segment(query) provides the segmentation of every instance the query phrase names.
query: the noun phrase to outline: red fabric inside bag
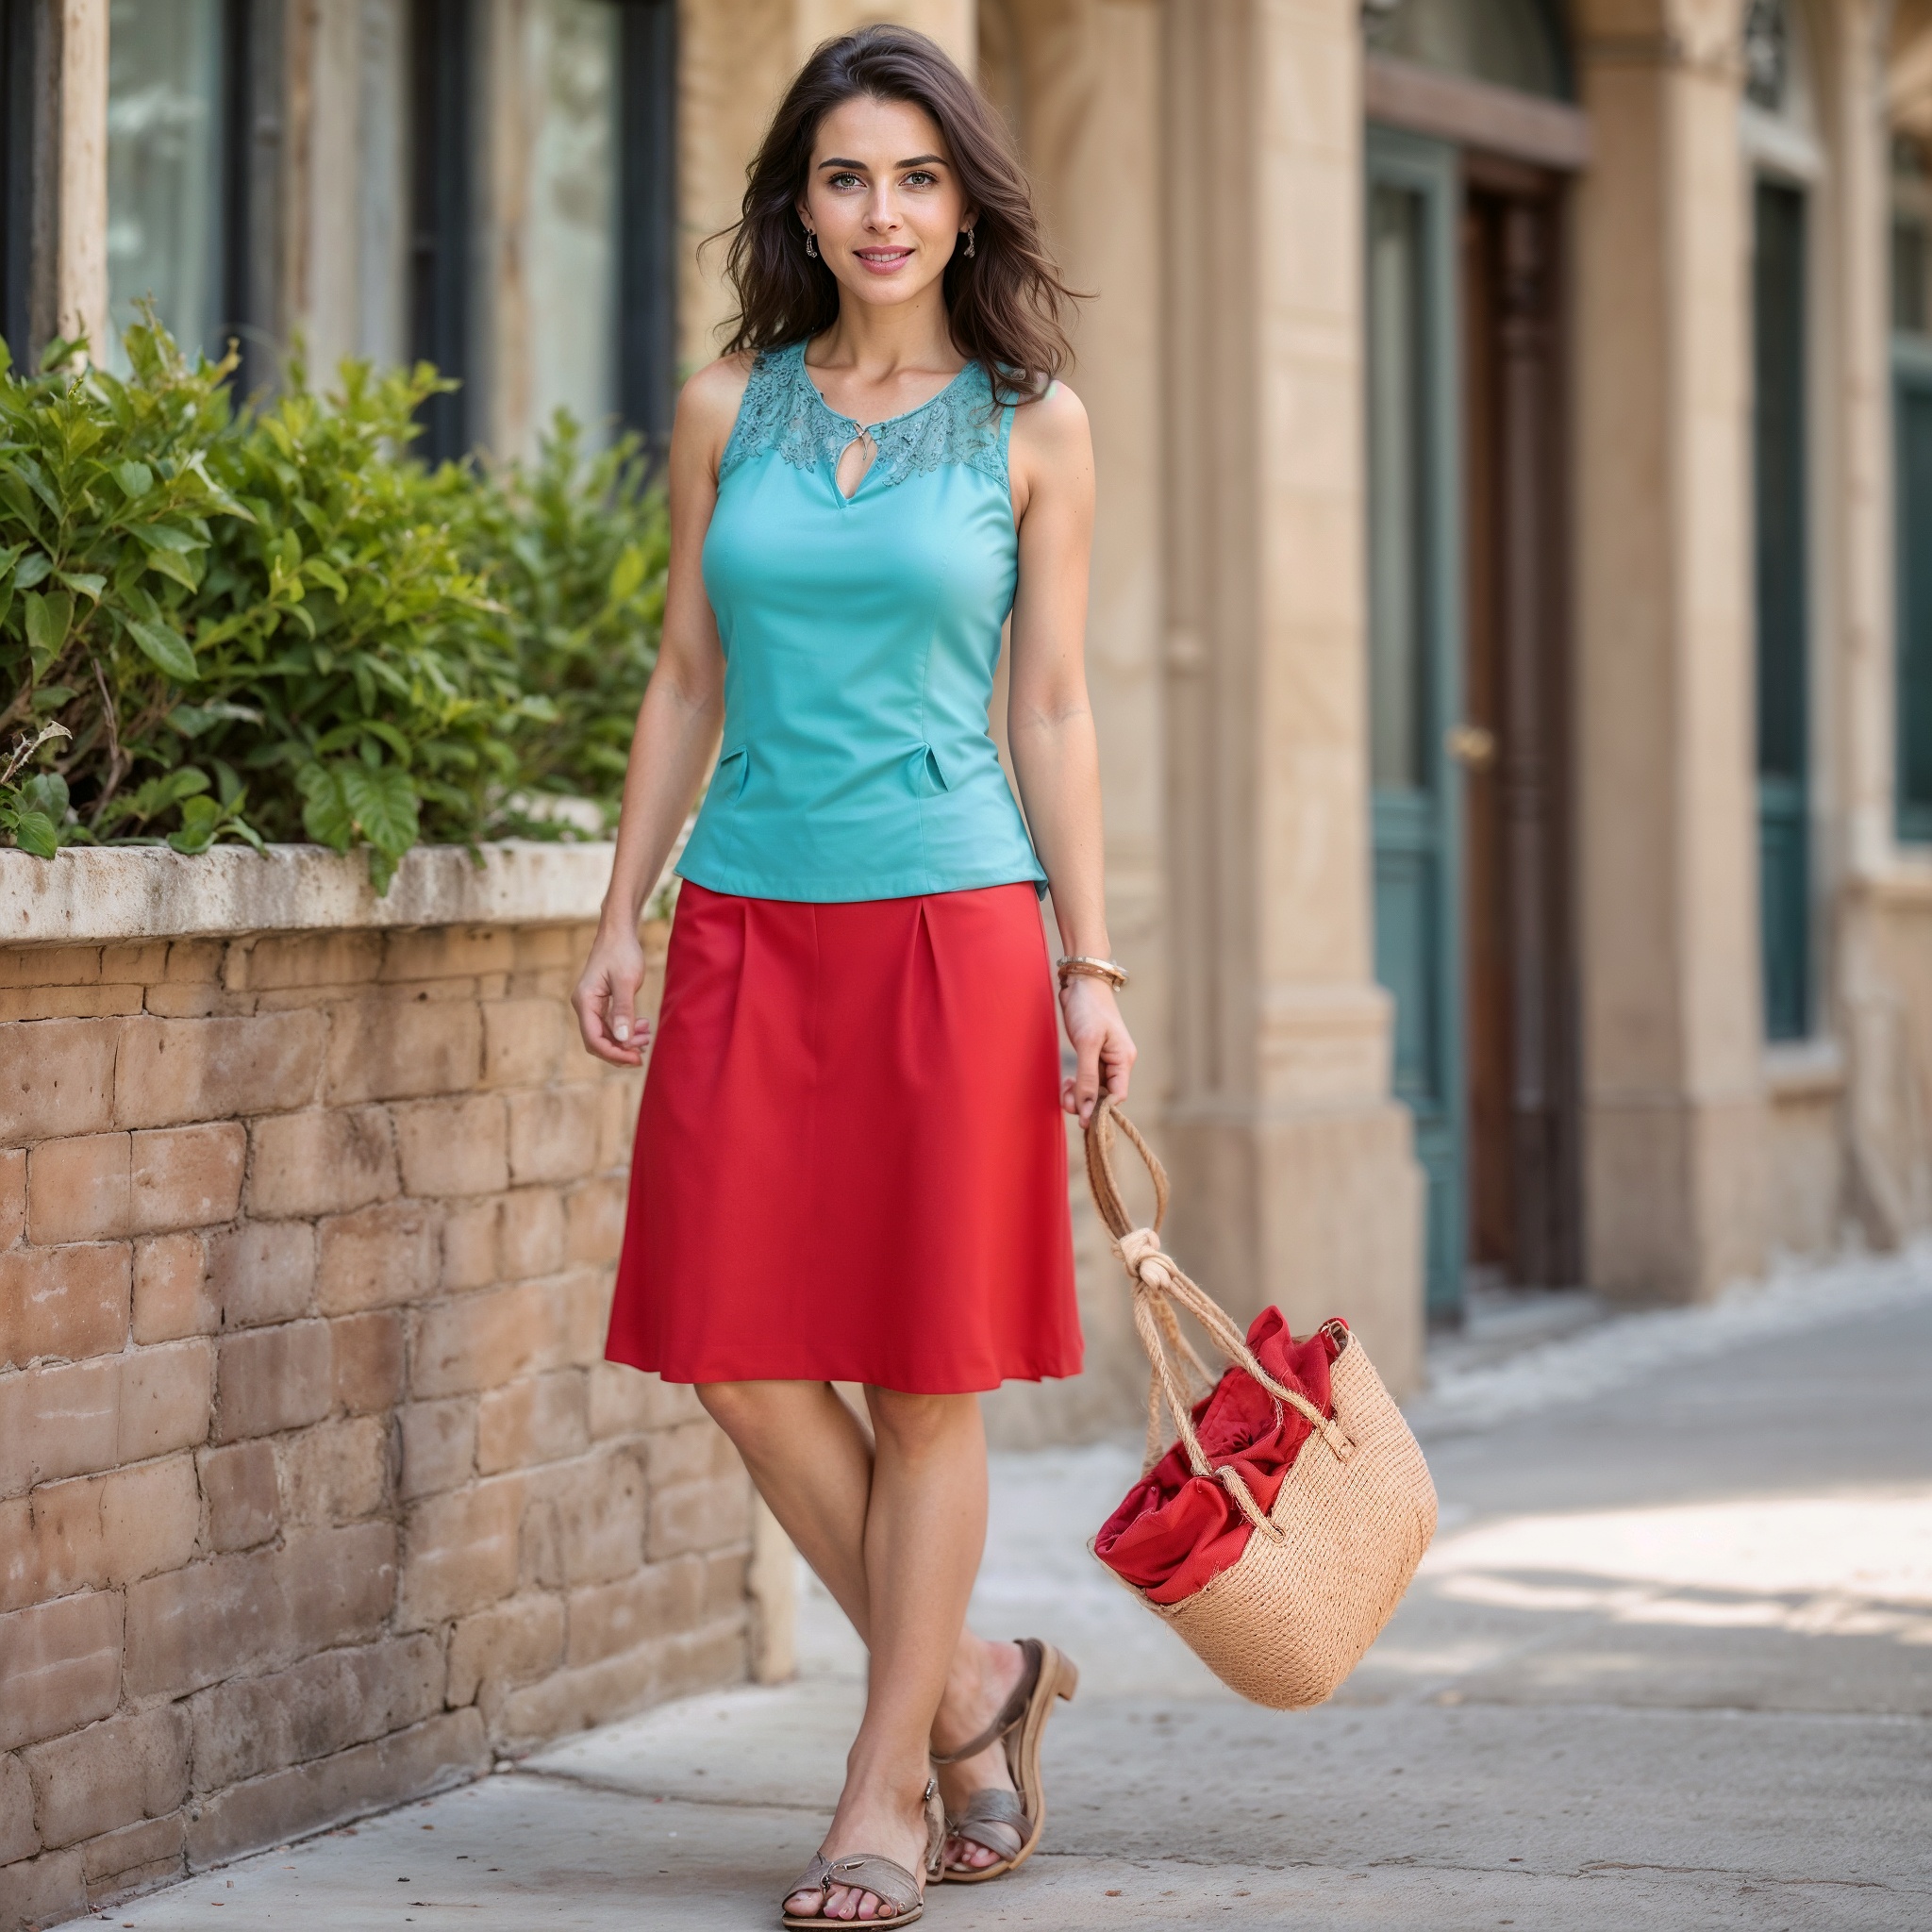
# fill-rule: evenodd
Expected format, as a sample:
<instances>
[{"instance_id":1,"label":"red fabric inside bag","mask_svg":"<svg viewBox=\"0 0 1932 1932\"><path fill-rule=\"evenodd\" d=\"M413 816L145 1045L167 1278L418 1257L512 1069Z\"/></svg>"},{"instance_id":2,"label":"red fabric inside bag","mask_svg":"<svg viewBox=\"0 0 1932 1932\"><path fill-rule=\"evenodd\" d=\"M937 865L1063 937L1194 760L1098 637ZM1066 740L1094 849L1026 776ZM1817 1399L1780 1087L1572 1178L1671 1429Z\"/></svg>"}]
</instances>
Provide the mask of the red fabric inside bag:
<instances>
[{"instance_id":1,"label":"red fabric inside bag","mask_svg":"<svg viewBox=\"0 0 1932 1932\"><path fill-rule=\"evenodd\" d=\"M1099 1532L1094 1544L1099 1559L1158 1604L1177 1604L1238 1560L1254 1528L1221 1480L1193 1474L1185 1447L1178 1441L1131 1491ZM1283 1479L1312 1429L1301 1412L1277 1401L1238 1364L1191 1410L1194 1430L1210 1466L1237 1468L1263 1512L1272 1509ZM1297 1344L1279 1308L1270 1307L1257 1318L1246 1336L1250 1350L1275 1382L1305 1396L1324 1415L1331 1414L1330 1368L1341 1343L1324 1329Z\"/></svg>"}]
</instances>

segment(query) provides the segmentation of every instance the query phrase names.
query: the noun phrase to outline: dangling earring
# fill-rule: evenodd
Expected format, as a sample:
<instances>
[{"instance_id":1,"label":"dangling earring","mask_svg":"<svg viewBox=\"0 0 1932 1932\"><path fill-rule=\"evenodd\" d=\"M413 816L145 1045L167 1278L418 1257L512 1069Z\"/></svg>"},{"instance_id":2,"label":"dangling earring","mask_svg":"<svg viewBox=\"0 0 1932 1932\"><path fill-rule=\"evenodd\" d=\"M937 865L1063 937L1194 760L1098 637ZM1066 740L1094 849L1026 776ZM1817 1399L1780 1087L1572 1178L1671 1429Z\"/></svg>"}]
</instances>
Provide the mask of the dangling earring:
<instances>
[{"instance_id":1,"label":"dangling earring","mask_svg":"<svg viewBox=\"0 0 1932 1932\"><path fill-rule=\"evenodd\" d=\"M815 232L807 228L805 238L805 246L808 257L813 258L817 258L818 253Z\"/></svg>"},{"instance_id":2,"label":"dangling earring","mask_svg":"<svg viewBox=\"0 0 1932 1932\"><path fill-rule=\"evenodd\" d=\"M975 251L975 229L973 225L966 230L967 243L964 253L968 258L974 258Z\"/></svg>"}]
</instances>

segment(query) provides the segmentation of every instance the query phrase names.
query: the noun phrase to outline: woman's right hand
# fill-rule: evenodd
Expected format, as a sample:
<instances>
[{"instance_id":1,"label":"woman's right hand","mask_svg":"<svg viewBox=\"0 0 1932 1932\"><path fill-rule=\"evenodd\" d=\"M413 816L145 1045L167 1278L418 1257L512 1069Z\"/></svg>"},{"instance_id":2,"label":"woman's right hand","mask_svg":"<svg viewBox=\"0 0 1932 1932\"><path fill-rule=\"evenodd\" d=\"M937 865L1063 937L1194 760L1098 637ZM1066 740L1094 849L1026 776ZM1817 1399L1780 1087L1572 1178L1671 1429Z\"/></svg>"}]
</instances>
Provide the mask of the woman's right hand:
<instances>
[{"instance_id":1,"label":"woman's right hand","mask_svg":"<svg viewBox=\"0 0 1932 1932\"><path fill-rule=\"evenodd\" d=\"M651 1039L650 1022L636 1019L636 1001L646 974L644 951L635 932L612 932L600 928L572 1000L586 1050L614 1066L640 1067Z\"/></svg>"}]
</instances>

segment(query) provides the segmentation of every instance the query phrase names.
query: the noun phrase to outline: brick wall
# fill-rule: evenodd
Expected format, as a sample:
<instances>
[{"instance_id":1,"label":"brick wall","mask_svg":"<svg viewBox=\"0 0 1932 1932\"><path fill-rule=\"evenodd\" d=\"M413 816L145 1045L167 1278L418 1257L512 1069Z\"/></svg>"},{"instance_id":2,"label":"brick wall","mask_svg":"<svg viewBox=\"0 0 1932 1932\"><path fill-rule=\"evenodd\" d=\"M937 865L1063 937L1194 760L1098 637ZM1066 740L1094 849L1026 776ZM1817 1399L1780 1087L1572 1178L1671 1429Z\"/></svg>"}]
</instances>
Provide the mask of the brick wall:
<instances>
[{"instance_id":1,"label":"brick wall","mask_svg":"<svg viewBox=\"0 0 1932 1932\"><path fill-rule=\"evenodd\" d=\"M686 1392L600 1360L638 1084L583 1054L565 1001L588 934L568 924L18 947L0 956L0 1929L58 1921L105 1897L485 1770L495 1756L685 1690L745 1674L750 1491L727 1445Z\"/></svg>"}]
</instances>

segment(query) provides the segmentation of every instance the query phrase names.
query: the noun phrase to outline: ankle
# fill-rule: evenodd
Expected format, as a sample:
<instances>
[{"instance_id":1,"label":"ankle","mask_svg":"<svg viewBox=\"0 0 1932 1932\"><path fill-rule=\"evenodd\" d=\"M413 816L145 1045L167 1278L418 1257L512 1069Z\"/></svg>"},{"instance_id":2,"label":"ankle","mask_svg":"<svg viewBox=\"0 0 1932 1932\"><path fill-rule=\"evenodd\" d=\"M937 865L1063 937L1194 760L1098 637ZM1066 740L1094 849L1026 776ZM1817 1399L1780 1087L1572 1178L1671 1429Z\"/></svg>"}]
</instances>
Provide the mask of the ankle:
<instances>
[{"instance_id":1,"label":"ankle","mask_svg":"<svg viewBox=\"0 0 1932 1932\"><path fill-rule=\"evenodd\" d=\"M1017 1646L1009 1641L986 1640L970 1631L964 1633L950 1668L942 1702L974 1705L1005 1682L1016 1667Z\"/></svg>"}]
</instances>

